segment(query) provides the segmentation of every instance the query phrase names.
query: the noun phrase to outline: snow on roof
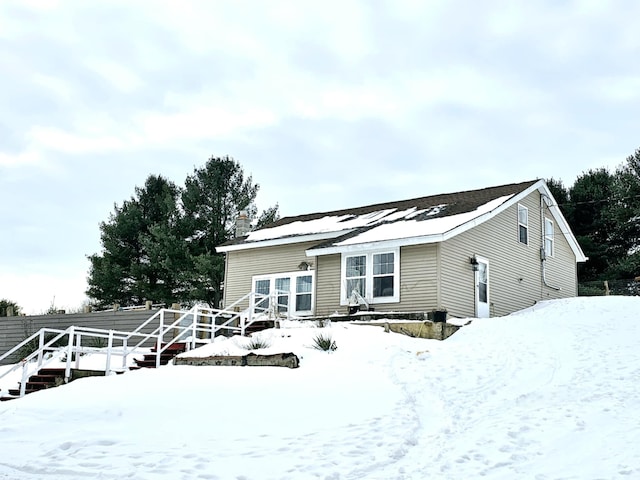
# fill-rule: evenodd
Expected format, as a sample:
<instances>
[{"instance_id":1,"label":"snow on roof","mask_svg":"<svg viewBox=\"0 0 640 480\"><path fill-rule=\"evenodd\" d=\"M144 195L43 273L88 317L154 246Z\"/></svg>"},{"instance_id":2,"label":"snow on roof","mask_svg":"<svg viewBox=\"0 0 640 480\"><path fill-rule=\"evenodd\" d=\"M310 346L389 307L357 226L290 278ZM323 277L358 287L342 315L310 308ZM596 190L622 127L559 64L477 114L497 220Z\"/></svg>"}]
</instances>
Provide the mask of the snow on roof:
<instances>
[{"instance_id":1,"label":"snow on roof","mask_svg":"<svg viewBox=\"0 0 640 480\"><path fill-rule=\"evenodd\" d=\"M513 196L514 195L506 195L482 205L473 211L450 216L439 217L422 220L411 218L406 218L390 223L383 223L370 229L341 241L335 242L334 246L340 246L383 241L387 240L435 235L443 234L486 213L490 212Z\"/></svg>"},{"instance_id":2,"label":"snow on roof","mask_svg":"<svg viewBox=\"0 0 640 480\"><path fill-rule=\"evenodd\" d=\"M313 248L320 249L329 246L333 247L397 239L443 234L493 210L516 195L533 186L537 181L517 183L475 190L430 196L321 213L315 213L283 218L266 227L230 241L218 247L218 252L236 249L315 240L331 241Z\"/></svg>"},{"instance_id":3,"label":"snow on roof","mask_svg":"<svg viewBox=\"0 0 640 480\"><path fill-rule=\"evenodd\" d=\"M343 232L365 227L376 225L382 222L393 222L405 219L411 219L423 213L430 214L424 210L419 210L414 207L405 210L389 209L385 209L361 215L327 215L320 218L304 221L297 221L278 226L271 228L267 228L252 232L248 234L246 241L258 241L284 237L335 232ZM445 206L443 205L437 207L439 212Z\"/></svg>"}]
</instances>

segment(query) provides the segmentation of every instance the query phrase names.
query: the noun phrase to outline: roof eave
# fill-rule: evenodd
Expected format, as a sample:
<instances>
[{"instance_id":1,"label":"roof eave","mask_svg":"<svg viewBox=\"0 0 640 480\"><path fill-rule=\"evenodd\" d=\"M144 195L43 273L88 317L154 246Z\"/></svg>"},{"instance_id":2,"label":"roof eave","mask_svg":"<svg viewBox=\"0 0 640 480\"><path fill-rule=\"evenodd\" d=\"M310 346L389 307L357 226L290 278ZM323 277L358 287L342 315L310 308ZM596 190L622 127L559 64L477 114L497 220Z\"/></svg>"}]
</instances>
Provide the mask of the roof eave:
<instances>
[{"instance_id":1,"label":"roof eave","mask_svg":"<svg viewBox=\"0 0 640 480\"><path fill-rule=\"evenodd\" d=\"M343 245L337 245L328 247L314 248L307 249L305 253L308 257L334 254L341 253L346 253L384 249L396 248L406 246L440 242L444 239L442 234L387 240L382 241Z\"/></svg>"}]
</instances>

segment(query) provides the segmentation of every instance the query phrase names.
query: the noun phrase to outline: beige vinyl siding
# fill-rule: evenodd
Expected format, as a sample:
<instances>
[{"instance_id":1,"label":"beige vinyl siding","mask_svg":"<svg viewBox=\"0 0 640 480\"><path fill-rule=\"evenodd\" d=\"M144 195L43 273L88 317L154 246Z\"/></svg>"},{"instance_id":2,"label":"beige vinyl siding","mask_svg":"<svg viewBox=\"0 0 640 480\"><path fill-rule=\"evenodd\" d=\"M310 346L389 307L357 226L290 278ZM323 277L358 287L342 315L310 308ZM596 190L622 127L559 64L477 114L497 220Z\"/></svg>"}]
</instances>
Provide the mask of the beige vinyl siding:
<instances>
[{"instance_id":1,"label":"beige vinyl siding","mask_svg":"<svg viewBox=\"0 0 640 480\"><path fill-rule=\"evenodd\" d=\"M376 304L376 310L389 311L393 310L410 312L415 311L430 311L437 308L437 288L438 284L437 273L437 251L440 245L434 244L427 244L423 245L411 246L401 248L400 260L401 264L400 303L392 304Z\"/></svg>"},{"instance_id":2,"label":"beige vinyl siding","mask_svg":"<svg viewBox=\"0 0 640 480\"><path fill-rule=\"evenodd\" d=\"M561 290L557 290L550 288L543 288L542 293L542 299L567 298L565 297L577 296L577 265L575 261L575 257L567 240L560 230L558 224L554 222L554 256L548 256L545 263L546 277L547 284ZM552 217L548 213L547 217Z\"/></svg>"},{"instance_id":3,"label":"beige vinyl siding","mask_svg":"<svg viewBox=\"0 0 640 480\"><path fill-rule=\"evenodd\" d=\"M432 244L406 247L402 247L400 251L400 302L386 303L377 303L373 306L376 311L431 311L437 307L437 280L436 253L439 246ZM316 310L317 315L327 315L335 312L346 313L348 306L340 305L341 281L341 254L318 256Z\"/></svg>"},{"instance_id":4,"label":"beige vinyl siding","mask_svg":"<svg viewBox=\"0 0 640 480\"><path fill-rule=\"evenodd\" d=\"M252 291L252 277L256 275L263 275L298 271L298 267L302 261L314 262L313 268L316 269L316 259L312 257L307 257L305 251L310 247L315 246L318 242L304 242L300 243L227 252L226 278L224 292L224 306L227 307ZM245 302L239 306L246 309L249 302Z\"/></svg>"},{"instance_id":5,"label":"beige vinyl siding","mask_svg":"<svg viewBox=\"0 0 640 480\"><path fill-rule=\"evenodd\" d=\"M490 220L442 243L442 266L441 277L442 305L453 316L470 317L475 316L475 278L469 260L474 254L486 258L489 262L489 299L491 316L501 316L532 305L542 299L572 296L576 293L575 258L567 243L556 226L556 255L547 261L547 277L549 285L556 280L563 290L557 291L543 285L540 256L541 240L540 195L536 190L519 203L529 209L528 222L528 245L518 242L518 205L514 205Z\"/></svg>"},{"instance_id":6,"label":"beige vinyl siding","mask_svg":"<svg viewBox=\"0 0 640 480\"><path fill-rule=\"evenodd\" d=\"M346 307L340 306L341 268L341 254L334 254L332 255L325 255L317 257L316 290L316 315L329 315L337 311L341 313L346 313Z\"/></svg>"}]
</instances>

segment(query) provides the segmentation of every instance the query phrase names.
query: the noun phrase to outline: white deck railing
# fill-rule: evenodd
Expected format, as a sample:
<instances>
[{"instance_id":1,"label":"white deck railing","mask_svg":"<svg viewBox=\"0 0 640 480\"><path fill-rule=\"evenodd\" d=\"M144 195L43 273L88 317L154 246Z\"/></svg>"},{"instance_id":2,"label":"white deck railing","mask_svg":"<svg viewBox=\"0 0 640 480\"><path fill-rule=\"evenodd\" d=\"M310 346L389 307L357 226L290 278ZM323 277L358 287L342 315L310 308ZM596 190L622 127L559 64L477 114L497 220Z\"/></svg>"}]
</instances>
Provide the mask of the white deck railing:
<instances>
[{"instance_id":1,"label":"white deck railing","mask_svg":"<svg viewBox=\"0 0 640 480\"><path fill-rule=\"evenodd\" d=\"M65 366L64 382L68 382L71 376L71 368L81 369L81 359L85 353L105 354L104 370L107 375L128 369L128 359L133 355L145 355L150 353L149 345L155 346L156 367L160 366L162 355L176 343L185 343L187 350L195 349L199 344L209 344L221 331L244 335L248 327L257 321L285 316L289 319L290 292L278 292L267 295L251 292L225 309L218 309L197 305L188 310L161 309L131 332L72 326L64 330L49 328L43 328L0 356L0 362L18 352L24 347L37 339L38 345L34 351L0 375L0 379L21 367L20 397L24 396L27 382L30 377L53 362L63 359ZM93 347L85 345L92 340L97 344L106 342L106 347ZM120 367L113 367L113 357L121 357ZM250 307L240 312L238 306L247 301ZM279 299L285 299L287 303L279 303ZM62 341L64 346L58 345Z\"/></svg>"}]
</instances>

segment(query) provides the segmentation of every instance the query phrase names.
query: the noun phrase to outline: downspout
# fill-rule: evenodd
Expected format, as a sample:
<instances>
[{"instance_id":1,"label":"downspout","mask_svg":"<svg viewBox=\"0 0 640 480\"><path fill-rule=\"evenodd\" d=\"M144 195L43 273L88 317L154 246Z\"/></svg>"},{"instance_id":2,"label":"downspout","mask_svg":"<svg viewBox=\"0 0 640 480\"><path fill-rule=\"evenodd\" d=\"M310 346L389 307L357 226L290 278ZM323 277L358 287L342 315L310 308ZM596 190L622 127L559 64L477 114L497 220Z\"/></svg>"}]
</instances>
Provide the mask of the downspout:
<instances>
[{"instance_id":1,"label":"downspout","mask_svg":"<svg viewBox=\"0 0 640 480\"><path fill-rule=\"evenodd\" d=\"M546 276L546 253L545 249L546 231L546 224L544 215L544 211L545 197L551 202L551 198L544 193L540 193L540 203L541 237L540 257L541 259L541 273L543 285L551 289L559 292L562 288L550 285L547 281Z\"/></svg>"},{"instance_id":2,"label":"downspout","mask_svg":"<svg viewBox=\"0 0 640 480\"><path fill-rule=\"evenodd\" d=\"M222 294L221 300L222 305L215 306L215 308L224 308L227 304L227 285L229 265L229 252L227 252L223 255L225 256L224 261L224 276Z\"/></svg>"}]
</instances>

